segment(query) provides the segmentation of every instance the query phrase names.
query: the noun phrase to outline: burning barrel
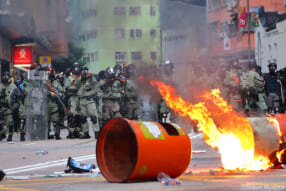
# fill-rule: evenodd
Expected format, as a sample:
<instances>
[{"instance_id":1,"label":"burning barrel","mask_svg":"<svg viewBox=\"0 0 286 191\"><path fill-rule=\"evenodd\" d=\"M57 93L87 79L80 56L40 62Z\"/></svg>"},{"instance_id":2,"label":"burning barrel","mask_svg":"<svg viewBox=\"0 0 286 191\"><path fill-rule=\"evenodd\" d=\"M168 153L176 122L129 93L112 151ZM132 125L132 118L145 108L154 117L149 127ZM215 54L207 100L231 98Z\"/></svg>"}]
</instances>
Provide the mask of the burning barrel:
<instances>
[{"instance_id":1,"label":"burning barrel","mask_svg":"<svg viewBox=\"0 0 286 191\"><path fill-rule=\"evenodd\" d=\"M279 147L279 143L280 139L279 135L279 131L276 126L272 123L269 122L268 118L264 117L250 117L252 118L248 118L248 120L251 124L253 129L254 137L254 144L255 142L254 152L255 156L259 156L260 155L265 156L269 156L274 152L278 151Z\"/></svg>"},{"instance_id":2,"label":"burning barrel","mask_svg":"<svg viewBox=\"0 0 286 191\"><path fill-rule=\"evenodd\" d=\"M189 164L191 159L191 142L186 131L178 125L173 123L160 124L156 122L138 121L133 121L122 118L114 118L107 123L103 128L98 139L96 149L97 163L104 177L111 182L125 182L130 180L147 179L155 179L160 172L164 172L173 178L180 176L185 171Z\"/></svg>"}]
</instances>

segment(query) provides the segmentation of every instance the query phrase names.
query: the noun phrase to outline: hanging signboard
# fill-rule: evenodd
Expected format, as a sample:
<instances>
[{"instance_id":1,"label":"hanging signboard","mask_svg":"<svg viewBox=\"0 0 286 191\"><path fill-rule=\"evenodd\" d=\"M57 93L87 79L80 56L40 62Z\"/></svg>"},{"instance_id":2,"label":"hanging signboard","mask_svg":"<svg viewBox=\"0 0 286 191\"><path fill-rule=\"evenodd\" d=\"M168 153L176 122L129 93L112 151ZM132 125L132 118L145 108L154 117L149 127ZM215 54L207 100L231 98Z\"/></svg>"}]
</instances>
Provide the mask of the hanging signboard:
<instances>
[{"instance_id":1,"label":"hanging signboard","mask_svg":"<svg viewBox=\"0 0 286 191\"><path fill-rule=\"evenodd\" d=\"M19 69L29 70L31 65L32 65L33 61L33 48L30 46L15 46L17 47L13 47L13 63L14 67L21 68Z\"/></svg>"},{"instance_id":2,"label":"hanging signboard","mask_svg":"<svg viewBox=\"0 0 286 191\"><path fill-rule=\"evenodd\" d=\"M244 28L247 26L246 13L246 8L244 7L239 7L238 12L238 20L239 24L238 22L239 27Z\"/></svg>"}]
</instances>

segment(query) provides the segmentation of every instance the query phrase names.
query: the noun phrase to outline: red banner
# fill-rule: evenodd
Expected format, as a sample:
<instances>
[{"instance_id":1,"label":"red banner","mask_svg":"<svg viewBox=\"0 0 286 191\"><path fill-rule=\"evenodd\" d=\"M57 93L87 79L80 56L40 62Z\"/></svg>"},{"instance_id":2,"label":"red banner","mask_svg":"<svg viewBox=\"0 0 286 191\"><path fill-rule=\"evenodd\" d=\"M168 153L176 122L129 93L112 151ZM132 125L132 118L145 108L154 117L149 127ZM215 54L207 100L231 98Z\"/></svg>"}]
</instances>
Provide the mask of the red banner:
<instances>
[{"instance_id":1,"label":"red banner","mask_svg":"<svg viewBox=\"0 0 286 191\"><path fill-rule=\"evenodd\" d=\"M239 24L238 22L239 27L244 28L247 26L246 13L246 8L244 7L239 7L238 14L238 20Z\"/></svg>"},{"instance_id":2,"label":"red banner","mask_svg":"<svg viewBox=\"0 0 286 191\"><path fill-rule=\"evenodd\" d=\"M13 48L13 63L15 67L27 68L31 68L30 67L33 62L33 48L30 46L18 46Z\"/></svg>"}]
</instances>

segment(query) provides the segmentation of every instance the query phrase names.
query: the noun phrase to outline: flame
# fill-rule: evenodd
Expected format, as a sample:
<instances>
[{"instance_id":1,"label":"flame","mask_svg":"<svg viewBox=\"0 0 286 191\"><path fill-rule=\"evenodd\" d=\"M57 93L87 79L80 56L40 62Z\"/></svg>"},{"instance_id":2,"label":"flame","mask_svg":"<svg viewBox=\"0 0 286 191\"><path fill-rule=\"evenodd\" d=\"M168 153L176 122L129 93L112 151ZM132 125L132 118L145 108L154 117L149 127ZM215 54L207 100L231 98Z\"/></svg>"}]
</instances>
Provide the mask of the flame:
<instances>
[{"instance_id":1,"label":"flame","mask_svg":"<svg viewBox=\"0 0 286 191\"><path fill-rule=\"evenodd\" d=\"M259 170L268 168L271 164L267 156L254 156L254 139L253 130L249 121L244 117L238 115L232 108L220 95L219 89L215 89L209 92L205 92L201 97L202 101L196 104L192 104L188 102L181 97L177 95L176 90L170 86L156 80L151 80L151 85L156 86L170 108L181 116L186 117L198 123L199 130L203 132L205 142L212 147L217 148L221 156L222 163L225 169L233 170L238 169L245 171L254 170Z\"/></svg>"}]
</instances>

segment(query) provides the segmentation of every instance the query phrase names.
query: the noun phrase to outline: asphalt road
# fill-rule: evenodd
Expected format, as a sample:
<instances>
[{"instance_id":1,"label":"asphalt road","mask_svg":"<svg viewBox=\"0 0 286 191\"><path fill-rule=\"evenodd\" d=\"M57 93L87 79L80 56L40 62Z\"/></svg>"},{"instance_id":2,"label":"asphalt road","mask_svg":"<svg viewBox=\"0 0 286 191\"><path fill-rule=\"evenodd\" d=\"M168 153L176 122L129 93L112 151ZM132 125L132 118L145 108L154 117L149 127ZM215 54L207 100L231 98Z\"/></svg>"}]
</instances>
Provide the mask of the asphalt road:
<instances>
[{"instance_id":1,"label":"asphalt road","mask_svg":"<svg viewBox=\"0 0 286 191\"><path fill-rule=\"evenodd\" d=\"M194 153L190 164L185 174L178 178L183 182L179 185L165 186L156 181L145 181L126 183L109 183L102 175L90 173L78 174L73 173L68 175L64 172L69 155L78 161L85 163L92 163L96 164L95 148L96 142L94 139L87 139L83 140L77 139L69 140L65 139L61 140L54 140L27 142L19 142L19 135L15 135L15 143L8 143L5 141L0 142L0 168L6 172L7 176L0 184L0 190L26 191L47 190L67 191L84 190L123 190L121 191L130 190L134 191L149 190L155 191L158 190L256 190L271 190L275 191L286 190L286 169L281 169L243 173L238 173L216 170L220 168L221 164L219 154L213 149L205 145L200 134L191 135L192 144ZM48 154L41 156L37 156L36 152L41 150L47 150Z\"/></svg>"}]
</instances>

